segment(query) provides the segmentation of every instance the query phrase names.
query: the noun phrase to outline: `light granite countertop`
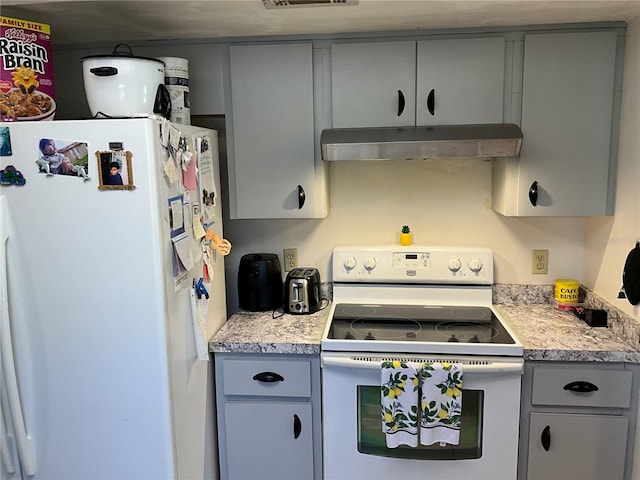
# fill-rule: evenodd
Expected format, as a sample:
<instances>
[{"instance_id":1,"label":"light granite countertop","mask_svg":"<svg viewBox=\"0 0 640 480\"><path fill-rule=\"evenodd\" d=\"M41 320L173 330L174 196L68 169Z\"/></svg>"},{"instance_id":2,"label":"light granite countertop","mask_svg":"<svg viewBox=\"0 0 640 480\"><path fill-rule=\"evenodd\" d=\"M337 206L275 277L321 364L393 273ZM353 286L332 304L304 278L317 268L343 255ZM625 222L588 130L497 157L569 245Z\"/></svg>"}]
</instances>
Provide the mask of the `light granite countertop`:
<instances>
[{"instance_id":1,"label":"light granite countertop","mask_svg":"<svg viewBox=\"0 0 640 480\"><path fill-rule=\"evenodd\" d=\"M600 299L590 292L585 292L587 305L591 308L601 308L607 310L609 327L591 327L572 313L559 310L549 303L549 288L536 289L525 286L496 286L493 302L523 345L525 361L583 361L640 363L640 325ZM322 334L331 305L311 315L294 315L269 312L239 312L233 315L213 337L209 342L210 352L313 354L319 354ZM514 302L517 297L522 303Z\"/></svg>"},{"instance_id":2,"label":"light granite countertop","mask_svg":"<svg viewBox=\"0 0 640 480\"><path fill-rule=\"evenodd\" d=\"M322 334L329 312L329 306L313 314L296 315L267 312L250 312L242 311L233 315L213 337L209 343L209 349L213 352L264 353L309 354L319 354Z\"/></svg>"},{"instance_id":3,"label":"light granite countertop","mask_svg":"<svg viewBox=\"0 0 640 480\"><path fill-rule=\"evenodd\" d=\"M620 362L640 363L640 352L615 334L612 327L591 327L571 312L562 311L549 304L506 304L494 306L506 315L506 320L523 346L525 360L581 361Z\"/></svg>"}]
</instances>

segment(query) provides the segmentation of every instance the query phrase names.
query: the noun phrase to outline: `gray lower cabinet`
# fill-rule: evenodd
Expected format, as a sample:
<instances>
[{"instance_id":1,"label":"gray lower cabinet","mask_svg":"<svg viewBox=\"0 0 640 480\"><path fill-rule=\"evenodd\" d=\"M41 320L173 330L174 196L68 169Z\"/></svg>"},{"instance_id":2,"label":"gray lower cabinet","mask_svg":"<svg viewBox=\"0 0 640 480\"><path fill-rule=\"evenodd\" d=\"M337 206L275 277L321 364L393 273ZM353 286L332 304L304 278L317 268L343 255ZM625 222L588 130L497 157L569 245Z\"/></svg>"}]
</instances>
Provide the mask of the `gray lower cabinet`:
<instances>
[{"instance_id":1,"label":"gray lower cabinet","mask_svg":"<svg viewBox=\"0 0 640 480\"><path fill-rule=\"evenodd\" d=\"M228 467L228 479L263 479L267 478L290 479L313 479L313 460L312 411L311 402L291 402L231 401L224 404L227 425L225 429Z\"/></svg>"},{"instance_id":2,"label":"gray lower cabinet","mask_svg":"<svg viewBox=\"0 0 640 480\"><path fill-rule=\"evenodd\" d=\"M531 413L530 418L529 456L527 475L528 480L585 480L589 479L600 480L624 479L624 465L628 427L628 419L622 416L542 413Z\"/></svg>"},{"instance_id":3,"label":"gray lower cabinet","mask_svg":"<svg viewBox=\"0 0 640 480\"><path fill-rule=\"evenodd\" d=\"M526 362L523 386L519 475L519 480L628 480L631 474L638 390L637 366L625 364L605 364L550 362Z\"/></svg>"},{"instance_id":4,"label":"gray lower cabinet","mask_svg":"<svg viewBox=\"0 0 640 480\"><path fill-rule=\"evenodd\" d=\"M219 451L221 478L232 480L321 479L320 374L318 356L300 355L215 353L216 389Z\"/></svg>"}]
</instances>

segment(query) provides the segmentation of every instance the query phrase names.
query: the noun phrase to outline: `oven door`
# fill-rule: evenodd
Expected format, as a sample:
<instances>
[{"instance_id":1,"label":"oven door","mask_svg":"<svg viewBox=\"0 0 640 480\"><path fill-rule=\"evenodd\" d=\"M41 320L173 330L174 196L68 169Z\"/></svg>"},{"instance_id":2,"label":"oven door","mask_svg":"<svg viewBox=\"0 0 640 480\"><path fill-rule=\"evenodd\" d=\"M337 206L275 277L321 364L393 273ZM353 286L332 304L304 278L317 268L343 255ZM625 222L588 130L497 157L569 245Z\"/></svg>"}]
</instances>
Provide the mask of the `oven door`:
<instances>
[{"instance_id":1,"label":"oven door","mask_svg":"<svg viewBox=\"0 0 640 480\"><path fill-rule=\"evenodd\" d=\"M521 358L452 356L438 355L431 356L381 355L364 353L322 352L323 381L323 421L324 479L386 479L392 478L452 480L467 479L507 480L516 478L520 406L520 394L523 362ZM387 448L381 422L380 367L382 360L400 359L413 362L438 361L461 362L463 366L462 422L459 445Z\"/></svg>"}]
</instances>

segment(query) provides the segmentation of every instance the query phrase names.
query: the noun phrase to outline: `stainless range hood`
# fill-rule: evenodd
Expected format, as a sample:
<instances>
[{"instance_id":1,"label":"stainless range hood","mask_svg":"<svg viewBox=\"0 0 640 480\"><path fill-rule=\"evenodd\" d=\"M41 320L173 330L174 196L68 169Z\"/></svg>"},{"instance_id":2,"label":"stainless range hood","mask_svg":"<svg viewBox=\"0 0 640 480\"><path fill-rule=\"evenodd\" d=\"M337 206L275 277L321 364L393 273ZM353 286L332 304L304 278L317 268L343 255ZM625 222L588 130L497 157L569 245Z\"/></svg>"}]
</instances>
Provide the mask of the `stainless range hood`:
<instances>
[{"instance_id":1,"label":"stainless range hood","mask_svg":"<svg viewBox=\"0 0 640 480\"><path fill-rule=\"evenodd\" d=\"M324 130L321 135L322 157L324 161L401 159L450 158L472 157L476 158L509 157L519 155L523 137L522 131L516 124L477 124L475 125L459 125L404 127L350 128Z\"/></svg>"}]
</instances>

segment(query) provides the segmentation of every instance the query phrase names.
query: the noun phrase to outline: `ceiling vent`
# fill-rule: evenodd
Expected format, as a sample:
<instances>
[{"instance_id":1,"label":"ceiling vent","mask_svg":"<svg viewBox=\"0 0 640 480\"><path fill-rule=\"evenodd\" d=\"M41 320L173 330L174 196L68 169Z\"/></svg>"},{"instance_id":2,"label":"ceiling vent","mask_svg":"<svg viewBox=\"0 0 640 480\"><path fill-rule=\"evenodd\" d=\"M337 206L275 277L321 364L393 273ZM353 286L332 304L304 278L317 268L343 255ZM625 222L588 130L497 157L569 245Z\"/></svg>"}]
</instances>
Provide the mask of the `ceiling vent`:
<instances>
[{"instance_id":1,"label":"ceiling vent","mask_svg":"<svg viewBox=\"0 0 640 480\"><path fill-rule=\"evenodd\" d=\"M275 9L297 7L326 6L356 5L357 5L359 0L262 0L266 9Z\"/></svg>"}]
</instances>

